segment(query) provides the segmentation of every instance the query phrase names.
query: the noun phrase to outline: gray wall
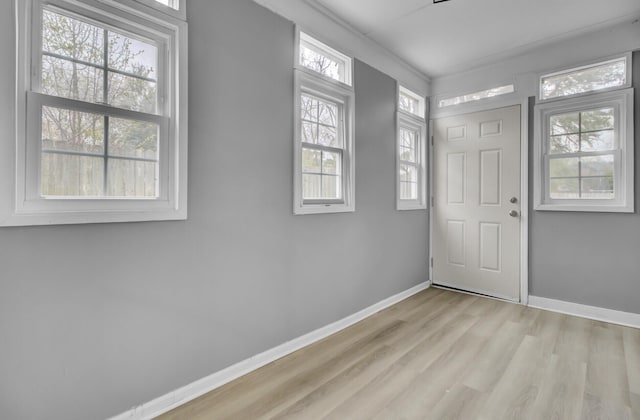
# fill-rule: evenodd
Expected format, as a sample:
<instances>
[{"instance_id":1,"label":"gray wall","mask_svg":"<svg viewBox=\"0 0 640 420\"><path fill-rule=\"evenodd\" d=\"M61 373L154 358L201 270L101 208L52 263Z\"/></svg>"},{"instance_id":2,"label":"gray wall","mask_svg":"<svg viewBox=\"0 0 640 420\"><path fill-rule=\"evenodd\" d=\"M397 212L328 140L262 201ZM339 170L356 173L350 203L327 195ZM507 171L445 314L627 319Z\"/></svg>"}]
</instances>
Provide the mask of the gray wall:
<instances>
[{"instance_id":1,"label":"gray wall","mask_svg":"<svg viewBox=\"0 0 640 420\"><path fill-rule=\"evenodd\" d=\"M636 214L561 212L537 211L530 210L530 291L532 295L640 314L640 53L635 52L633 58L635 97L635 186ZM533 131L533 124L531 120L529 127ZM531 131L528 138L534 139ZM534 112L530 106L531 117ZM534 155L530 147L530 156ZM533 164L530 160L530 170ZM529 190L533 191L531 183Z\"/></svg>"},{"instance_id":2,"label":"gray wall","mask_svg":"<svg viewBox=\"0 0 640 420\"><path fill-rule=\"evenodd\" d=\"M13 228L0 228L0 419L98 419L112 416L300 335L327 324L427 280L427 216L425 211L395 212L394 161L395 81L359 61L355 67L356 107L356 212L347 214L292 216L293 25L249 0L190 0L188 12L190 24L189 221ZM0 100L5 109L12 109L13 61L6 59L0 65ZM6 57L13 55L13 25L11 13L0 14L0 47ZM12 114L0 115L2 141L12 141Z\"/></svg>"}]
</instances>

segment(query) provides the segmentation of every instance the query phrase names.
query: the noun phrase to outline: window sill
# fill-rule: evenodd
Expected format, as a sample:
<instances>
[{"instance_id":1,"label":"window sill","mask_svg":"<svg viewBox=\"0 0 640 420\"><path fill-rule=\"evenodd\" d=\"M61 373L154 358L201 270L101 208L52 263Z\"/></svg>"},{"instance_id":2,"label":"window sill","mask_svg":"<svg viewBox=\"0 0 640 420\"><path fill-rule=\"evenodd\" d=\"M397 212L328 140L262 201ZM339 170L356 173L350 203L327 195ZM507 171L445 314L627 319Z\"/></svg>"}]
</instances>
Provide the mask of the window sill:
<instances>
[{"instance_id":1,"label":"window sill","mask_svg":"<svg viewBox=\"0 0 640 420\"><path fill-rule=\"evenodd\" d=\"M121 223L126 222L160 221L177 220L187 220L187 210L186 209L168 209L129 211L74 211L58 212L54 213L50 212L12 214L5 218L0 218L0 227L19 226L64 225L69 224Z\"/></svg>"},{"instance_id":2,"label":"window sill","mask_svg":"<svg viewBox=\"0 0 640 420\"><path fill-rule=\"evenodd\" d=\"M622 213L633 213L635 212L633 204L626 205L622 204L617 205L611 204L554 204L547 203L534 206L534 210L539 211L552 211L575 212Z\"/></svg>"},{"instance_id":3,"label":"window sill","mask_svg":"<svg viewBox=\"0 0 640 420\"><path fill-rule=\"evenodd\" d=\"M427 208L426 204L418 203L406 203L398 202L396 206L396 210L399 211L420 210L426 210Z\"/></svg>"},{"instance_id":4,"label":"window sill","mask_svg":"<svg viewBox=\"0 0 640 420\"><path fill-rule=\"evenodd\" d=\"M307 204L305 205L299 205L294 207L294 215L322 214L341 213L355 212L355 205L339 204Z\"/></svg>"}]
</instances>

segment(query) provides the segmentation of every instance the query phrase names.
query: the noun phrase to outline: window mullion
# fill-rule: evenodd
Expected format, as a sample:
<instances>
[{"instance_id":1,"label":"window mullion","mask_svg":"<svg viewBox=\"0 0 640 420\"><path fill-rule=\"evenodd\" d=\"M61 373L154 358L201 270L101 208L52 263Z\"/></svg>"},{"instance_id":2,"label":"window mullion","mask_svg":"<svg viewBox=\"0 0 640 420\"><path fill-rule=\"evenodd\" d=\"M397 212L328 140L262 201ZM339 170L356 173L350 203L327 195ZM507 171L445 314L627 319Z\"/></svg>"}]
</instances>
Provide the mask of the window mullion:
<instances>
[{"instance_id":1,"label":"window mullion","mask_svg":"<svg viewBox=\"0 0 640 420\"><path fill-rule=\"evenodd\" d=\"M578 197L581 199L583 195L582 190L582 161L581 157L578 157ZM582 117L583 113L579 111L578 116L578 132L579 130L578 139L578 149L582 157Z\"/></svg>"},{"instance_id":2,"label":"window mullion","mask_svg":"<svg viewBox=\"0 0 640 420\"><path fill-rule=\"evenodd\" d=\"M104 150L103 163L103 195L107 197L108 166L109 144L109 126L110 118L107 114L104 117L103 149Z\"/></svg>"},{"instance_id":3,"label":"window mullion","mask_svg":"<svg viewBox=\"0 0 640 420\"><path fill-rule=\"evenodd\" d=\"M108 96L109 88L108 83L109 79L108 70L109 49L108 30L104 28L103 33L103 101L105 104L109 104ZM104 119L103 150L104 150L103 167L103 196L107 196L108 170L109 139L109 127L110 117L105 114Z\"/></svg>"},{"instance_id":4,"label":"window mullion","mask_svg":"<svg viewBox=\"0 0 640 420\"><path fill-rule=\"evenodd\" d=\"M109 87L108 84L109 79L108 74L108 56L109 58L108 50L109 46L108 39L108 30L104 28L103 33L103 103L107 104L109 103L108 96Z\"/></svg>"}]
</instances>

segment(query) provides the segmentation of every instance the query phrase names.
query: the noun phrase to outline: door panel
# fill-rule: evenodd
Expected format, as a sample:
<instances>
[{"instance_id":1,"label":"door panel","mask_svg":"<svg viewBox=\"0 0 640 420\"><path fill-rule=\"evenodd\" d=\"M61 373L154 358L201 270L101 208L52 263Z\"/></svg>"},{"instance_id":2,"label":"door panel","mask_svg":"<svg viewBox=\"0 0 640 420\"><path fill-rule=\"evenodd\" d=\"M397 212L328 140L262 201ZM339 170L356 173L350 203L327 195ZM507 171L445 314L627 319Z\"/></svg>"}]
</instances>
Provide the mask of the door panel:
<instances>
[{"instance_id":1,"label":"door panel","mask_svg":"<svg viewBox=\"0 0 640 420\"><path fill-rule=\"evenodd\" d=\"M449 220L448 223L447 235L448 263L456 266L465 267L465 221L453 221Z\"/></svg>"},{"instance_id":2,"label":"door panel","mask_svg":"<svg viewBox=\"0 0 640 420\"><path fill-rule=\"evenodd\" d=\"M451 153L447 155L447 202L450 204L464 204L465 196L465 183L466 185L465 168L466 158L465 153Z\"/></svg>"},{"instance_id":3,"label":"door panel","mask_svg":"<svg viewBox=\"0 0 640 420\"><path fill-rule=\"evenodd\" d=\"M434 120L434 176L433 277L434 283L519 301L520 283L520 106L499 109ZM516 210L515 218L508 213Z\"/></svg>"}]
</instances>

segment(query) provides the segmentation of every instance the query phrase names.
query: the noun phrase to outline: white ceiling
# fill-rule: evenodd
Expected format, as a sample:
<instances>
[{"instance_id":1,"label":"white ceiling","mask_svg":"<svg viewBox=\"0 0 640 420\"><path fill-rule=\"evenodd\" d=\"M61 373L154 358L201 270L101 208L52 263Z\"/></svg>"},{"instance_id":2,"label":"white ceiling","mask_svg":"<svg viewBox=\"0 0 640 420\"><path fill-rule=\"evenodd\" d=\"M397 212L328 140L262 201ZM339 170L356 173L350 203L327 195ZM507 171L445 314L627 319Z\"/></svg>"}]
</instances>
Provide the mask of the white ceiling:
<instances>
[{"instance_id":1,"label":"white ceiling","mask_svg":"<svg viewBox=\"0 0 640 420\"><path fill-rule=\"evenodd\" d=\"M494 62L504 58L522 53L532 48L625 21L631 22L640 17L640 0L451 0L436 4L428 0L309 0L328 10L362 34L389 50L414 67L430 77L435 77L458 72Z\"/></svg>"}]
</instances>

